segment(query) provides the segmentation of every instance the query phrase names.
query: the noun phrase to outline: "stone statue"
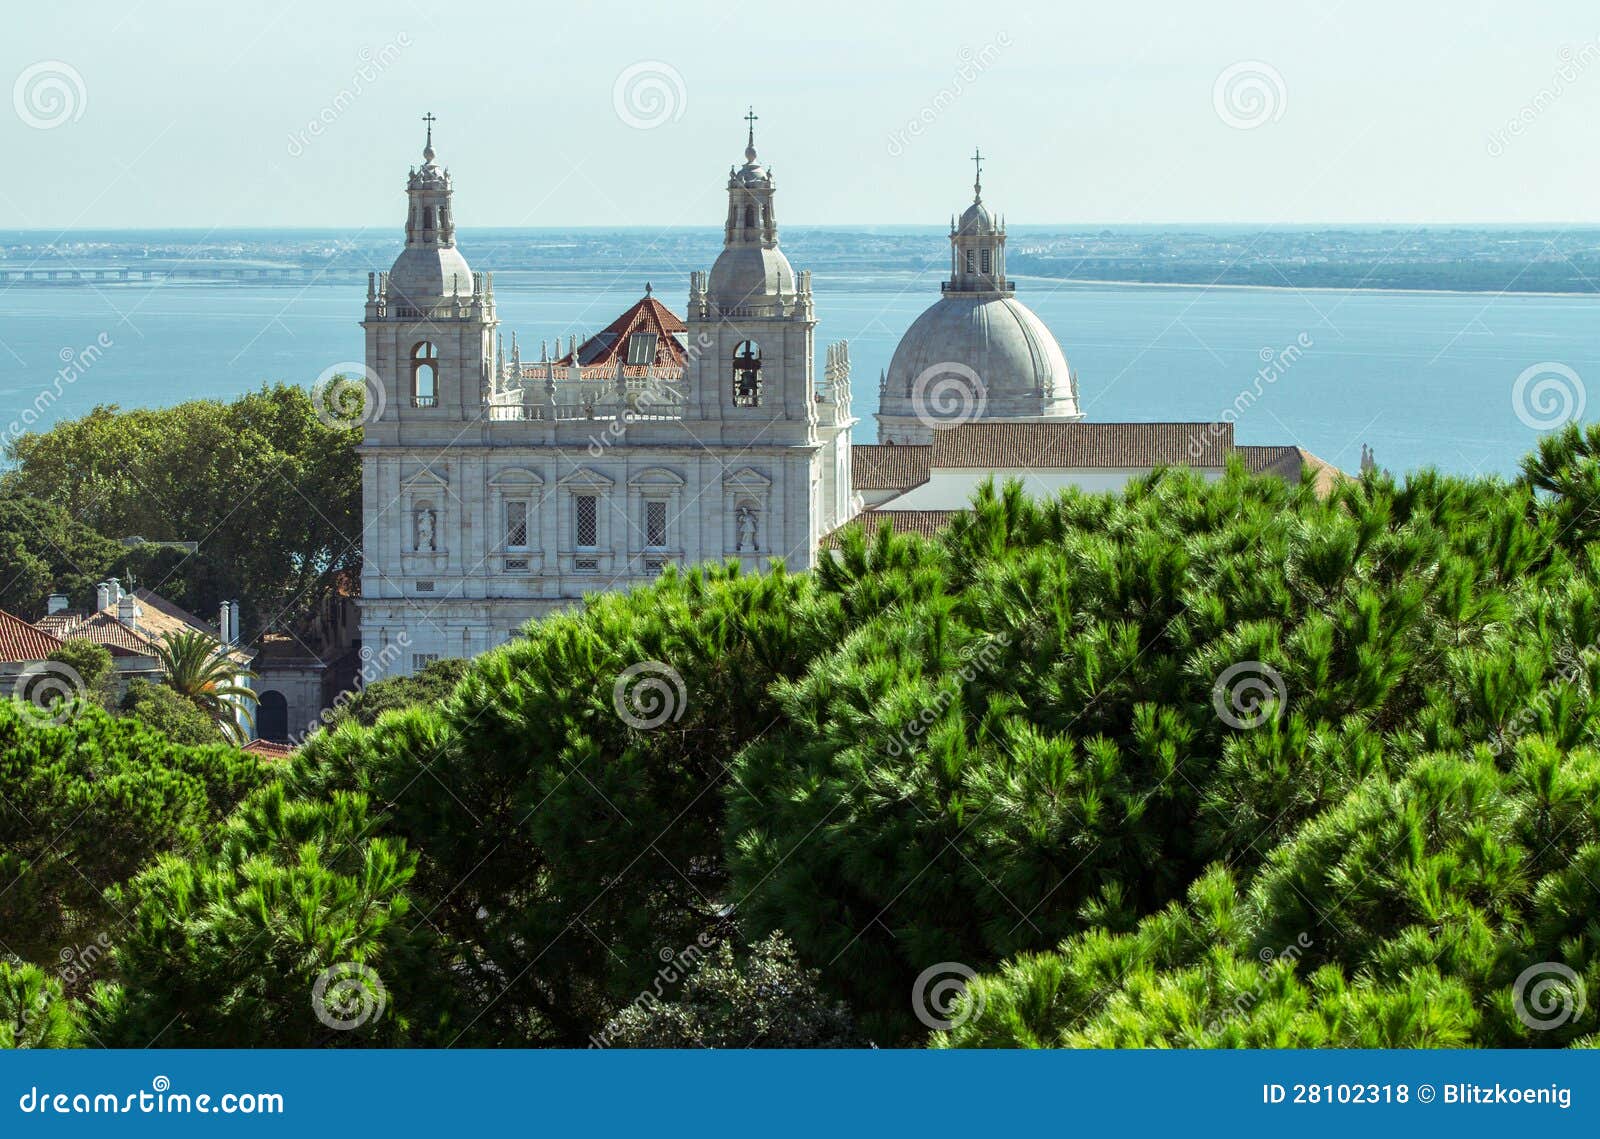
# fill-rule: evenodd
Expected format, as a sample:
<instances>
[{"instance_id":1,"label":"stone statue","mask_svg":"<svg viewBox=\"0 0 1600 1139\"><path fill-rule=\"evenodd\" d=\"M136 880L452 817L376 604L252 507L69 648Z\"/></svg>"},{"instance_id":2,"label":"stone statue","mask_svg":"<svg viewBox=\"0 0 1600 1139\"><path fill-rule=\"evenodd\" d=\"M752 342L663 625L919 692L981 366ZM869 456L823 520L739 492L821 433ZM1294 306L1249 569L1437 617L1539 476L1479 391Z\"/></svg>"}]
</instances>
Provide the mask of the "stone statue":
<instances>
[{"instance_id":1,"label":"stone statue","mask_svg":"<svg viewBox=\"0 0 1600 1139\"><path fill-rule=\"evenodd\" d=\"M435 512L431 509L422 509L417 511L415 525L415 544L414 548L418 551L432 551L436 550L435 537Z\"/></svg>"},{"instance_id":2,"label":"stone statue","mask_svg":"<svg viewBox=\"0 0 1600 1139\"><path fill-rule=\"evenodd\" d=\"M747 543L752 550L759 552L757 510L748 504L740 504L736 510L736 523L737 537L736 550L745 550Z\"/></svg>"}]
</instances>

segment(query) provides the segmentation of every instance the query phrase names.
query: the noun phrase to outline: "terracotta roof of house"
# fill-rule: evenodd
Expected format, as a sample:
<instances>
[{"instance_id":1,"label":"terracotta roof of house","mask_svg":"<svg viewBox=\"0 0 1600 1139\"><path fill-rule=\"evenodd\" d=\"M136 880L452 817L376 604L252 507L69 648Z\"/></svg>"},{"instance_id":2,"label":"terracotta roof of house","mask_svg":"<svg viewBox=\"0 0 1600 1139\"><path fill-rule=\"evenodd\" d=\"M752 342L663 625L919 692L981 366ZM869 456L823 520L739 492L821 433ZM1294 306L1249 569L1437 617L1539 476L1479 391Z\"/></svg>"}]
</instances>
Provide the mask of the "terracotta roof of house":
<instances>
[{"instance_id":1,"label":"terracotta roof of house","mask_svg":"<svg viewBox=\"0 0 1600 1139\"><path fill-rule=\"evenodd\" d=\"M1339 483L1350 478L1344 472L1304 449L1289 445L1240 445L1235 451L1251 473L1275 475L1292 484L1298 484L1304 471L1313 471L1315 491L1319 497L1327 497Z\"/></svg>"},{"instance_id":2,"label":"terracotta roof of house","mask_svg":"<svg viewBox=\"0 0 1600 1139\"><path fill-rule=\"evenodd\" d=\"M863 511L844 525L824 536L821 546L826 549L838 547L843 533L847 528L858 525L864 527L869 536L876 534L882 523L887 521L896 534L916 534L926 537L934 536L947 525L951 517L965 511L943 510L913 510L869 509Z\"/></svg>"},{"instance_id":3,"label":"terracotta roof of house","mask_svg":"<svg viewBox=\"0 0 1600 1139\"><path fill-rule=\"evenodd\" d=\"M295 750L293 745L266 740L257 738L242 746L240 750L252 754L271 759L280 759L289 757Z\"/></svg>"},{"instance_id":4,"label":"terracotta roof of house","mask_svg":"<svg viewBox=\"0 0 1600 1139\"><path fill-rule=\"evenodd\" d=\"M1030 421L977 421L934 431L930 466L934 468L1117 468L1165 466L1222 467L1234 448L1232 423L1162 422L1113 423Z\"/></svg>"},{"instance_id":5,"label":"terracotta roof of house","mask_svg":"<svg viewBox=\"0 0 1600 1139\"><path fill-rule=\"evenodd\" d=\"M53 653L62 647L62 640L0 609L0 662L13 663L27 663L45 660Z\"/></svg>"},{"instance_id":6,"label":"terracotta roof of house","mask_svg":"<svg viewBox=\"0 0 1600 1139\"><path fill-rule=\"evenodd\" d=\"M682 319L654 298L648 284L646 295L599 332L584 340L576 349L576 360L586 378L613 377L619 360L623 362L625 376L642 377L652 374L659 378L674 378L681 375L688 361L687 347L683 335L687 328ZM631 336L637 333L655 334L656 338L654 357L650 363L629 365L627 361ZM538 379L544 375L544 363L523 363L522 374L525 379ZM569 368L574 362L573 353L569 352L553 360L554 367Z\"/></svg>"},{"instance_id":7,"label":"terracotta roof of house","mask_svg":"<svg viewBox=\"0 0 1600 1139\"><path fill-rule=\"evenodd\" d=\"M104 646L115 656L136 656L155 657L158 651L154 641L129 628L107 611L92 613L60 613L48 615L35 622L35 627L62 639L77 638L87 639Z\"/></svg>"},{"instance_id":8,"label":"terracotta roof of house","mask_svg":"<svg viewBox=\"0 0 1600 1139\"><path fill-rule=\"evenodd\" d=\"M856 444L851 449L852 484L856 490L907 490L928 480L932 447L928 445Z\"/></svg>"}]
</instances>

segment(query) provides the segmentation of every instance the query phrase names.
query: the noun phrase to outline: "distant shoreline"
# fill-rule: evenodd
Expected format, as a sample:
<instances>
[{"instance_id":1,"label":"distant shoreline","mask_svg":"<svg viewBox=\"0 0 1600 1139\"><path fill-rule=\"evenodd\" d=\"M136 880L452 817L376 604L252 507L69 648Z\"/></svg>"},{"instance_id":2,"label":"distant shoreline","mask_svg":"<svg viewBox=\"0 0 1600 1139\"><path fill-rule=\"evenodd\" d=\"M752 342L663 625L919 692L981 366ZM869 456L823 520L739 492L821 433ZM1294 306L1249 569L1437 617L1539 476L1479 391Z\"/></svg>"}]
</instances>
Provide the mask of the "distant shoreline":
<instances>
[{"instance_id":1,"label":"distant shoreline","mask_svg":"<svg viewBox=\"0 0 1600 1139\"><path fill-rule=\"evenodd\" d=\"M1174 288L1204 290L1265 291L1296 293L1391 293L1405 295L1474 296L1600 299L1600 291L1550 291L1487 289L1419 289L1388 286L1312 286L1143 281L1048 277L1033 275L1018 275L1015 280L1103 286L1122 286L1152 288Z\"/></svg>"}]
</instances>

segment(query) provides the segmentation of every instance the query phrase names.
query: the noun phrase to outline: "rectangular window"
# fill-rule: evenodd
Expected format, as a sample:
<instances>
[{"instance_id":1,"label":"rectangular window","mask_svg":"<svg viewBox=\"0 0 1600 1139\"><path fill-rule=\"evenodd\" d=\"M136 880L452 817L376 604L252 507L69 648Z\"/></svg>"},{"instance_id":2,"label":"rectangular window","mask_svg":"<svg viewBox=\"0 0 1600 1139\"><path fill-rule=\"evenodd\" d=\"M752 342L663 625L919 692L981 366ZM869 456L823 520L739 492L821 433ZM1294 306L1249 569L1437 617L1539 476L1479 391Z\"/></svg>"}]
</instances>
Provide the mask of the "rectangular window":
<instances>
[{"instance_id":1,"label":"rectangular window","mask_svg":"<svg viewBox=\"0 0 1600 1139\"><path fill-rule=\"evenodd\" d=\"M991 250L987 248L981 249L981 272L986 275L991 273Z\"/></svg>"},{"instance_id":2,"label":"rectangular window","mask_svg":"<svg viewBox=\"0 0 1600 1139\"><path fill-rule=\"evenodd\" d=\"M597 508L597 497L592 495L579 495L574 497L574 523L575 545L579 548L592 548L598 545Z\"/></svg>"},{"instance_id":3,"label":"rectangular window","mask_svg":"<svg viewBox=\"0 0 1600 1139\"><path fill-rule=\"evenodd\" d=\"M667 544L667 503L662 501L647 501L645 505L645 518L646 546L652 548L664 548Z\"/></svg>"},{"instance_id":4,"label":"rectangular window","mask_svg":"<svg viewBox=\"0 0 1600 1139\"><path fill-rule=\"evenodd\" d=\"M968 274L975 272L975 252L969 248L965 255L965 269Z\"/></svg>"},{"instance_id":5,"label":"rectangular window","mask_svg":"<svg viewBox=\"0 0 1600 1139\"><path fill-rule=\"evenodd\" d=\"M655 362L658 338L658 334L641 332L630 335L626 363L631 366L648 366Z\"/></svg>"},{"instance_id":6,"label":"rectangular window","mask_svg":"<svg viewBox=\"0 0 1600 1139\"><path fill-rule=\"evenodd\" d=\"M528 544L527 503L522 501L507 501L506 506L506 548L511 549L526 549Z\"/></svg>"},{"instance_id":7,"label":"rectangular window","mask_svg":"<svg viewBox=\"0 0 1600 1139\"><path fill-rule=\"evenodd\" d=\"M437 661L440 655L436 653L412 653L412 668L413 672L420 672L430 663Z\"/></svg>"}]
</instances>

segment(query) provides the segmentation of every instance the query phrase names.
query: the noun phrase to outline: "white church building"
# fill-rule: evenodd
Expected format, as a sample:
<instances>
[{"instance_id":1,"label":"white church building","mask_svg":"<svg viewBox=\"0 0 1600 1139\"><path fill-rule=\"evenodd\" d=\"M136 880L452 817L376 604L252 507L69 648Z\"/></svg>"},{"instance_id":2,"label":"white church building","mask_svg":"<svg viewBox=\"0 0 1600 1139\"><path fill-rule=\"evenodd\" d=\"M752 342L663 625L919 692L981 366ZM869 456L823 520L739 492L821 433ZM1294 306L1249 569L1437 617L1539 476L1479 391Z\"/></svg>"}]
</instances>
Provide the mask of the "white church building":
<instances>
[{"instance_id":1,"label":"white church building","mask_svg":"<svg viewBox=\"0 0 1600 1139\"><path fill-rule=\"evenodd\" d=\"M691 273L686 317L680 319L649 294L597 335L527 362L499 336L492 273L473 271L456 244L451 175L436 163L430 127L421 165L410 172L404 248L388 272L369 275L364 321L369 413L362 444L363 542L359 629L363 652L392 662L389 675L408 675L435 659L477 655L509 640L526 620L574 605L587 594L648 583L666 566L735 560L756 571L775 558L803 570L826 552L836 531L854 518L930 534L989 476L1017 475L1031 491L1114 490L1160 465L1190 466L1216 478L1234 454L1250 468L1295 479L1309 466L1321 480L1342 475L1295 447L1234 447L1231 423L1082 423L1076 376L1046 325L1017 299L1005 268L1006 225L982 201L981 168L972 203L950 229L951 274L933 305L908 329L879 384L878 445L854 445L848 346L829 345L819 366L811 274L794 270L780 247L773 175L757 160L752 115L744 162L729 170L723 249L708 272Z\"/></svg>"}]
</instances>

